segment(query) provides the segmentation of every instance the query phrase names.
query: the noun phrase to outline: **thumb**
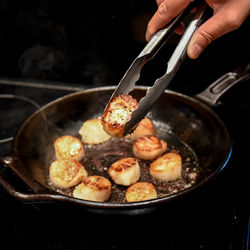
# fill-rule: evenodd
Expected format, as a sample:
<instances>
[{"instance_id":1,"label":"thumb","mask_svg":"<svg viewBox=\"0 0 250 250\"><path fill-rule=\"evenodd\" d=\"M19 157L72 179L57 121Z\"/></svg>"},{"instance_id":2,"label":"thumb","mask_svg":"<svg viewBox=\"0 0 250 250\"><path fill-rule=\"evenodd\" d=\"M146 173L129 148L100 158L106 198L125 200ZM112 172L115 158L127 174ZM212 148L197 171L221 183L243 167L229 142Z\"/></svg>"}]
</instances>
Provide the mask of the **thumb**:
<instances>
[{"instance_id":1,"label":"thumb","mask_svg":"<svg viewBox=\"0 0 250 250\"><path fill-rule=\"evenodd\" d=\"M220 12L216 12L218 13L216 14L199 27L192 37L188 47L187 53L188 55L191 59L195 59L199 57L199 56L208 45L216 39L225 34L235 29L239 26L234 20L228 20L228 19L224 14L220 14Z\"/></svg>"}]
</instances>

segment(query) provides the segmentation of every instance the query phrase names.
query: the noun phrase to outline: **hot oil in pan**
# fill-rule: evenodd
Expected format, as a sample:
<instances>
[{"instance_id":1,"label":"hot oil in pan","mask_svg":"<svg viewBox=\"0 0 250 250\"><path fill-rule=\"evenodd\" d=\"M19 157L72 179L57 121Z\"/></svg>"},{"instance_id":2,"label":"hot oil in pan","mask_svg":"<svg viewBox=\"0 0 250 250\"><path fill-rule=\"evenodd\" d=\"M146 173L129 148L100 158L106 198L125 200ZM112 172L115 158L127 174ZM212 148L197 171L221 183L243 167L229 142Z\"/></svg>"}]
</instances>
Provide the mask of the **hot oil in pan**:
<instances>
[{"instance_id":1,"label":"hot oil in pan","mask_svg":"<svg viewBox=\"0 0 250 250\"><path fill-rule=\"evenodd\" d=\"M182 159L182 176L179 180L171 182L160 181L153 178L149 172L149 168L152 161L146 160L138 160L141 168L141 174L140 181L153 183L157 191L159 197L165 196L179 192L193 185L196 181L199 174L199 166L197 157L191 148L176 135L171 130L165 123L153 121L157 132L154 134L167 142L168 148L166 152L175 151L181 155ZM109 202L118 203L122 203L126 202L125 198L125 194L127 187L115 184L109 176L108 171L110 165L116 161L126 157L134 157L132 150L133 142L129 139L112 138L107 142L96 145L85 145L85 156L81 162L87 171L89 176L92 175L100 175L109 179L112 184L112 190ZM56 191L68 195L72 195L73 188L65 190L56 189ZM47 182L51 188L55 189L49 179L47 174Z\"/></svg>"},{"instance_id":2,"label":"hot oil in pan","mask_svg":"<svg viewBox=\"0 0 250 250\"><path fill-rule=\"evenodd\" d=\"M158 192L159 197L179 192L185 189L190 187L195 184L199 176L199 165L198 158L195 153L189 145L184 142L181 138L172 132L171 128L166 123L153 121L156 129L156 134L159 138L163 139L167 142L168 146L167 152L175 151L181 155L182 159L182 175L180 179L176 181L170 182L159 181L154 179L155 178L150 177ZM148 163L149 164L152 162Z\"/></svg>"},{"instance_id":3,"label":"hot oil in pan","mask_svg":"<svg viewBox=\"0 0 250 250\"><path fill-rule=\"evenodd\" d=\"M166 141L168 145L167 153L173 150L177 152L181 155L183 161L182 176L179 180L171 182L160 181L153 178L149 172L149 168L152 161L146 160L138 160L141 168L141 176L139 181L149 182L154 184L158 194L158 198L181 191L189 187L194 184L199 173L198 161L196 156L192 149L177 136L171 132L170 128L160 122L154 122L156 129L156 136ZM132 150L133 144L132 140L126 139L112 138L111 140L105 143L97 145L87 146L85 148L85 157L82 162L83 166L87 169L89 175L101 175L111 180L112 184L112 189L111 196L109 200L111 202L121 203L126 202L125 195L126 187L114 184L108 174L108 169L112 163L126 157L134 157Z\"/></svg>"},{"instance_id":4,"label":"hot oil in pan","mask_svg":"<svg viewBox=\"0 0 250 250\"><path fill-rule=\"evenodd\" d=\"M112 190L111 195L109 201L112 202L116 202L120 203L125 202L125 196L126 187L114 184L110 178L108 172L110 165L116 161L128 157L133 157L132 148L133 144L132 144L131 140L125 139L112 138L112 139L105 143L93 146L89 146L85 147L85 151L86 155L82 162L83 165L86 169L89 175L99 175L103 176L107 178L111 181L112 185Z\"/></svg>"}]
</instances>

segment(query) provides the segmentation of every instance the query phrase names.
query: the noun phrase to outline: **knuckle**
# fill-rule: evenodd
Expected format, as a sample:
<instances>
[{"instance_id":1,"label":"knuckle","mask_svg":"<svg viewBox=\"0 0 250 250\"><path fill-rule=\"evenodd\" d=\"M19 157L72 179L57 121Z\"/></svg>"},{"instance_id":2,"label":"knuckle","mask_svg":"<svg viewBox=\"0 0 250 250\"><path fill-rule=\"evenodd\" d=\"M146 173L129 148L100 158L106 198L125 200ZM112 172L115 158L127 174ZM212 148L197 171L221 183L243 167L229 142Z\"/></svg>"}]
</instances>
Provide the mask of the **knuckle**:
<instances>
[{"instance_id":1,"label":"knuckle","mask_svg":"<svg viewBox=\"0 0 250 250\"><path fill-rule=\"evenodd\" d=\"M163 1L159 6L158 10L159 16L165 19L167 19L167 21L171 20L174 16L172 16L172 14L170 13L172 13L171 9L165 1Z\"/></svg>"},{"instance_id":2,"label":"knuckle","mask_svg":"<svg viewBox=\"0 0 250 250\"><path fill-rule=\"evenodd\" d=\"M165 1L163 2L159 5L158 12L160 18L166 21L164 22L167 23L175 17L174 12L175 12L171 6L169 6Z\"/></svg>"},{"instance_id":3,"label":"knuckle","mask_svg":"<svg viewBox=\"0 0 250 250\"><path fill-rule=\"evenodd\" d=\"M202 29L201 31L200 29L200 35L203 39L207 40L206 41L207 46L209 44L216 39L215 38L212 34L211 34L206 31L207 30Z\"/></svg>"},{"instance_id":4,"label":"knuckle","mask_svg":"<svg viewBox=\"0 0 250 250\"><path fill-rule=\"evenodd\" d=\"M158 13L162 16L165 16L167 13L167 6L165 2L163 2L159 5L158 9Z\"/></svg>"}]
</instances>

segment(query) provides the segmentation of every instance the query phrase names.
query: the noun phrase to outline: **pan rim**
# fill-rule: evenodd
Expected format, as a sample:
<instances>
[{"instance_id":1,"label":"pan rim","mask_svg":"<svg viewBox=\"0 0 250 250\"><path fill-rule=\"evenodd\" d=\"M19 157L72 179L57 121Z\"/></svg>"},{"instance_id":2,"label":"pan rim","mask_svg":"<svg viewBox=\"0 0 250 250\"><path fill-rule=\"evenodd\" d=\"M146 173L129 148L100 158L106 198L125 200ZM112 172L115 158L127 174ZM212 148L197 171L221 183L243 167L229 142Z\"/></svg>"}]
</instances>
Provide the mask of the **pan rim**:
<instances>
[{"instance_id":1,"label":"pan rim","mask_svg":"<svg viewBox=\"0 0 250 250\"><path fill-rule=\"evenodd\" d=\"M204 109L213 115L219 122L225 132L227 137L229 141L229 147L226 154L224 161L209 175L203 180L199 182L194 184L190 187L176 193L150 200L134 202L119 203L113 202L100 202L78 199L73 197L56 191L42 184L36 180L31 175L32 181L33 182L37 183L43 187L43 192L48 189L48 194L46 195L51 195L52 199L58 200L62 200L79 204L94 208L117 209L130 209L143 208L164 203L182 196L187 193L191 192L197 188L207 183L216 176L224 169L228 162L231 156L232 152L232 142L230 136L226 127L224 123L218 115L214 112L210 106L194 97L188 96L184 94L170 90L165 90L164 93L165 94L177 96L184 100L188 100ZM63 96L54 100L43 106L28 117L21 126L14 137L12 149L14 153L18 151L17 150L18 138L29 122L31 120L37 115L41 113L42 111L55 104L73 96L77 96L86 93L96 92L103 91L109 91L114 90L117 86L105 86L101 87L91 88L71 93ZM137 86L136 89L142 90L146 90L150 86ZM31 185L24 180L24 181L36 194L37 192ZM22 164L21 158L17 160ZM49 191L53 191L56 193L53 194ZM62 195L63 199L59 198Z\"/></svg>"}]
</instances>

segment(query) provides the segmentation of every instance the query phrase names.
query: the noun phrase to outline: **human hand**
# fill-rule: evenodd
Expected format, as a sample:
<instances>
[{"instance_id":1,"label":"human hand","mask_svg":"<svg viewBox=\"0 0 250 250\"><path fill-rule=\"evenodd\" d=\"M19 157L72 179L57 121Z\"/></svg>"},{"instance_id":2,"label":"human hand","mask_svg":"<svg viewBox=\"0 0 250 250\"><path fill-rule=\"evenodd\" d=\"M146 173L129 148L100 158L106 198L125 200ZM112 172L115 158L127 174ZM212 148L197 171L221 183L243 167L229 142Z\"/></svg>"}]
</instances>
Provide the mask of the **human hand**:
<instances>
[{"instance_id":1,"label":"human hand","mask_svg":"<svg viewBox=\"0 0 250 250\"><path fill-rule=\"evenodd\" d=\"M194 34L191 39L188 46L187 52L188 56L192 59L196 59L209 44L216 39L229 32L239 28L244 21L250 13L250 0L206 0L207 4L213 9L213 16L200 26ZM158 9L150 21L149 21L146 33L146 40L148 41L153 34L158 30L163 27L167 24L185 8L192 0L156 0L158 7ZM181 25L176 29L176 33L182 33L184 29Z\"/></svg>"}]
</instances>

